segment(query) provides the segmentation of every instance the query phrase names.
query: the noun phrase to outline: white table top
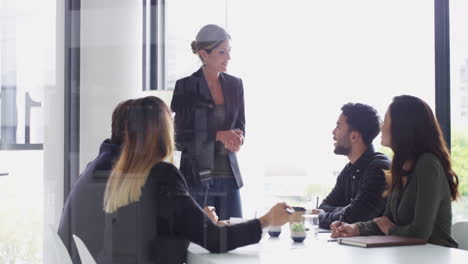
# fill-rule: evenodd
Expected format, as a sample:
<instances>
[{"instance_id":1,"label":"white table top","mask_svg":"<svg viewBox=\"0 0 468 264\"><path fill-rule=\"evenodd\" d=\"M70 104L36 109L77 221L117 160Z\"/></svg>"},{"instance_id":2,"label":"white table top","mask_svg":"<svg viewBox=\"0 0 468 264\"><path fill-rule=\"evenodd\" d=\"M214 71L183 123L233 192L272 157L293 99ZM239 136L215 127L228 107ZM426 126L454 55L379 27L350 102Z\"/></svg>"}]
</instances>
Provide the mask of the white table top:
<instances>
[{"instance_id":1,"label":"white table top","mask_svg":"<svg viewBox=\"0 0 468 264\"><path fill-rule=\"evenodd\" d=\"M406 246L374 248L363 248L337 244L336 242L326 242L329 238L330 234L320 234L316 237L309 235L303 243L293 243L288 234L283 232L279 238L270 238L268 234L263 237L259 244L242 247L229 252L221 254L211 254L203 248L195 244L191 243L189 247L188 258L188 264L207 264L218 263L235 264L283 263L288 264L311 263L315 263L319 262L325 264L331 263L350 264L376 263L379 264L427 264L468 263L468 251L443 247L430 244L419 246Z\"/></svg>"}]
</instances>

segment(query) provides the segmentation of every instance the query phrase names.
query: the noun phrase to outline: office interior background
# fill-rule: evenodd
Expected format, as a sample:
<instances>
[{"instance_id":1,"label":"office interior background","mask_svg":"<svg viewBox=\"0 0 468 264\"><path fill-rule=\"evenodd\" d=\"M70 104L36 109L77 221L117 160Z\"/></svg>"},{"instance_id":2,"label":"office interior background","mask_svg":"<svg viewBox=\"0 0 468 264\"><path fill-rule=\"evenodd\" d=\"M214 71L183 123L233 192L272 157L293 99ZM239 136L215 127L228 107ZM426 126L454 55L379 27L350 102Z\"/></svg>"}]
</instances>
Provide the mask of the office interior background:
<instances>
[{"instance_id":1,"label":"office interior background","mask_svg":"<svg viewBox=\"0 0 468 264\"><path fill-rule=\"evenodd\" d=\"M85 165L97 155L100 142L110 136L111 111L122 100L149 95L161 96L169 105L175 81L196 71L200 65L199 58L191 53L190 43L203 25L214 23L226 28L232 37L232 55L228 72L244 79L247 127L246 141L238 157L246 186L241 189L244 215L250 217L260 214L276 201L283 200L293 205L314 206L317 198L323 199L335 182L337 175L347 161L345 157L333 154L332 131L343 104L349 102L362 102L374 106L383 117L393 95L411 94L426 100L435 110L450 143L454 169L460 178L462 199L453 203L453 222L468 218L468 17L468 0L361 0L305 1L254 0L0 0L0 203L0 263L47 263L50 245L47 232L57 229L64 200ZM373 142L376 149L391 156L391 150L381 146L378 138Z\"/></svg>"}]
</instances>

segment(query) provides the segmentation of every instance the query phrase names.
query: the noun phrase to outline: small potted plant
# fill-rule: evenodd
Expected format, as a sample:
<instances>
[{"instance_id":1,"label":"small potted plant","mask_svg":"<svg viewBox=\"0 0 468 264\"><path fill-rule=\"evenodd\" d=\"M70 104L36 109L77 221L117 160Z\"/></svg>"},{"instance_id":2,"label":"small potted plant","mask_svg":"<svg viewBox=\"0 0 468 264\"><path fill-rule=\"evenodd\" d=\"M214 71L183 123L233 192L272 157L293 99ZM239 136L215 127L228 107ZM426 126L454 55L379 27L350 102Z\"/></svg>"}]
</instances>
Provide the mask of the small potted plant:
<instances>
[{"instance_id":1,"label":"small potted plant","mask_svg":"<svg viewBox=\"0 0 468 264\"><path fill-rule=\"evenodd\" d=\"M290 224L291 237L293 241L298 243L303 242L306 237L305 227L303 222L294 222Z\"/></svg>"}]
</instances>

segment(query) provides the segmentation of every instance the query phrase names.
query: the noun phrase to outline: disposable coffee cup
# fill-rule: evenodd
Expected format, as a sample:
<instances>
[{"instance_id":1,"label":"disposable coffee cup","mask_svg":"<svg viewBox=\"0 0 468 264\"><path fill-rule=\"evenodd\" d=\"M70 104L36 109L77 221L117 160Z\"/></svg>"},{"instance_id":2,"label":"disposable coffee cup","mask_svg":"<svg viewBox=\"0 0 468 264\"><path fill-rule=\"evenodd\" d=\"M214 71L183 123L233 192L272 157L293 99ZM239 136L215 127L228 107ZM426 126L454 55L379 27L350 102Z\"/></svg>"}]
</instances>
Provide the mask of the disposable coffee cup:
<instances>
[{"instance_id":1,"label":"disposable coffee cup","mask_svg":"<svg viewBox=\"0 0 468 264\"><path fill-rule=\"evenodd\" d=\"M304 207L291 207L293 208L295 212L292 214L291 218L290 223L299 222L304 222L304 218L301 216L305 214L306 210Z\"/></svg>"}]
</instances>

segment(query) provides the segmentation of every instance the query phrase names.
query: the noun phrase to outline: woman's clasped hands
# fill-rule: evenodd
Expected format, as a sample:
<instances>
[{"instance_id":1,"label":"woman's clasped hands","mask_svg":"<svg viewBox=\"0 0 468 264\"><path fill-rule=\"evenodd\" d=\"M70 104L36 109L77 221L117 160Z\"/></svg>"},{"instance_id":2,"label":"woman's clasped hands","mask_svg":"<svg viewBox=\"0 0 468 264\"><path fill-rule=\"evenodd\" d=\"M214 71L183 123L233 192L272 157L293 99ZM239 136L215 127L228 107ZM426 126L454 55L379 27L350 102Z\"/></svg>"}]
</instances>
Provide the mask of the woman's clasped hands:
<instances>
[{"instance_id":1,"label":"woman's clasped hands","mask_svg":"<svg viewBox=\"0 0 468 264\"><path fill-rule=\"evenodd\" d=\"M221 141L226 149L232 152L237 152L241 149L240 148L243 143L244 139L243 135L243 131L238 129L233 129L235 130L219 131L218 131L216 135L216 139L217 141Z\"/></svg>"}]
</instances>

